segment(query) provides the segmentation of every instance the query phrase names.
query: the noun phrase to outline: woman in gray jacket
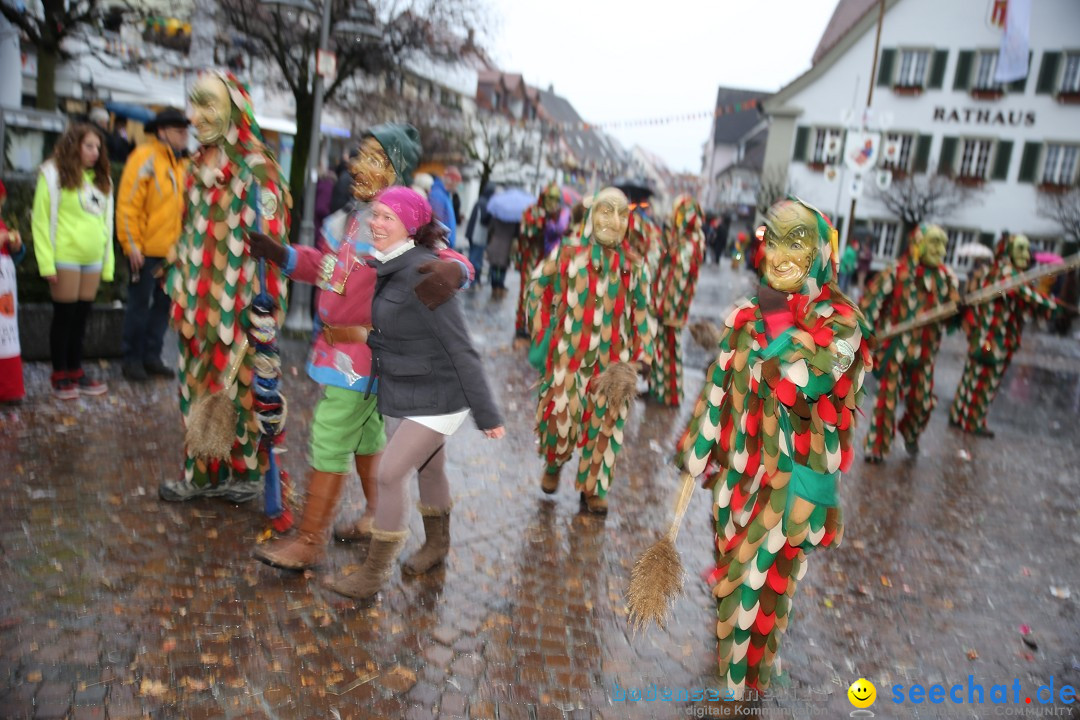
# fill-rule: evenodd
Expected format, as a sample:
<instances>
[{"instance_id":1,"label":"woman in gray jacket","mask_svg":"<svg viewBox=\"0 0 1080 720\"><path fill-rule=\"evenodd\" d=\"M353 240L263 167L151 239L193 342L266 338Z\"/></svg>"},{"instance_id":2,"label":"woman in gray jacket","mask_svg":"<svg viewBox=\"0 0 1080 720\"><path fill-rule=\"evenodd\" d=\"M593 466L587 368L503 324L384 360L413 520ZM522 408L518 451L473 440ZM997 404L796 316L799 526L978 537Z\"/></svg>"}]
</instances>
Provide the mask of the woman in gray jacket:
<instances>
[{"instance_id":1,"label":"woman in gray jacket","mask_svg":"<svg viewBox=\"0 0 1080 720\"><path fill-rule=\"evenodd\" d=\"M446 237L446 229L432 219L431 207L423 196L408 188L397 186L382 191L373 202L370 223L377 277L372 309L373 330L367 340L373 355L373 376L378 378L378 410L386 419L391 435L377 469L378 502L369 550L364 565L350 576L332 578L325 584L334 592L357 599L371 598L379 591L392 571L392 564L407 539L407 481L418 472L421 510L425 531L425 544L403 564L403 573L421 574L443 563L448 551L451 496L445 469L445 443L472 411L476 424L490 439L504 436L503 420L486 381L481 361L469 337L458 297L432 309L422 304L413 289L424 278L418 267L436 258L435 251Z\"/></svg>"}]
</instances>

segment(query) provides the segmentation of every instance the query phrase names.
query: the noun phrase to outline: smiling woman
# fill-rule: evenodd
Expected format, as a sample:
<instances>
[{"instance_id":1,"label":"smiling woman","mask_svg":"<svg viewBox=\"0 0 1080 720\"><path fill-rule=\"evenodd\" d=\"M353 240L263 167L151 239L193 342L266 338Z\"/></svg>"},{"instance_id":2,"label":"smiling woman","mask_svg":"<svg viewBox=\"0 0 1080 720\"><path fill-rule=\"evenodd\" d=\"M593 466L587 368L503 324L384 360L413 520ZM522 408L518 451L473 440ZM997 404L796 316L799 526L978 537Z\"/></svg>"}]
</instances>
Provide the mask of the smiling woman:
<instances>
[{"instance_id":1,"label":"smiling woman","mask_svg":"<svg viewBox=\"0 0 1080 720\"><path fill-rule=\"evenodd\" d=\"M425 197L407 187L395 186L381 191L374 200L370 222L377 280L372 307L372 331L367 341L373 356L373 376L378 376L378 409L388 420L390 438L382 456L377 474L378 498L368 554L363 566L351 575L332 578L325 585L339 594L358 599L373 597L383 586L408 535L407 482L415 473L419 479L420 507L425 529L425 545L402 566L405 573L420 574L442 564L449 550L451 495L445 470L447 438L460 428L471 410L478 428L489 438L498 439L504 435L503 420L485 377L482 363L470 340L459 297L454 297L432 309L416 296L416 287L423 279L422 265L436 259L435 250L445 241L446 231L433 217L432 210Z\"/></svg>"}]
</instances>

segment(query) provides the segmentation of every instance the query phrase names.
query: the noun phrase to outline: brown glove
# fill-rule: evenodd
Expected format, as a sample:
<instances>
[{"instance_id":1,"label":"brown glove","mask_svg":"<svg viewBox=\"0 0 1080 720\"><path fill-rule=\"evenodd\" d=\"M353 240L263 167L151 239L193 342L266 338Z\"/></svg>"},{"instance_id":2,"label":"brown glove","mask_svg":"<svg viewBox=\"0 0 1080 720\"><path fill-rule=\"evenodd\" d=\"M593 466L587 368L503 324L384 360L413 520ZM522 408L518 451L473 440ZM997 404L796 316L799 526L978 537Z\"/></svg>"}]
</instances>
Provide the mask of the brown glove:
<instances>
[{"instance_id":1,"label":"brown glove","mask_svg":"<svg viewBox=\"0 0 1080 720\"><path fill-rule=\"evenodd\" d=\"M464 279L463 274L464 270L460 263L452 260L448 261L433 260L418 266L418 272L426 276L414 287L414 292L422 303L430 310L434 310L452 297L461 286Z\"/></svg>"},{"instance_id":2,"label":"brown glove","mask_svg":"<svg viewBox=\"0 0 1080 720\"><path fill-rule=\"evenodd\" d=\"M262 233L253 231L245 235L250 255L256 259L265 258L279 267L284 267L288 259L288 252L282 244Z\"/></svg>"}]
</instances>

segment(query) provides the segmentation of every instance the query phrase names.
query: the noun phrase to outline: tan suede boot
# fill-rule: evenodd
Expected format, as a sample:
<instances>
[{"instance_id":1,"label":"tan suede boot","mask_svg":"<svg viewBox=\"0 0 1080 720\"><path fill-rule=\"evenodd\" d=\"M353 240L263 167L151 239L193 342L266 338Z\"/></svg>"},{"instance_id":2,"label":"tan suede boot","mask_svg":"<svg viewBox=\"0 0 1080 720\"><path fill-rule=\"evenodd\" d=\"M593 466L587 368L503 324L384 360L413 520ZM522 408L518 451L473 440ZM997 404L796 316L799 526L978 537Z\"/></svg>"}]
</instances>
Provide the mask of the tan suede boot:
<instances>
[{"instance_id":1,"label":"tan suede boot","mask_svg":"<svg viewBox=\"0 0 1080 720\"><path fill-rule=\"evenodd\" d=\"M366 504L363 514L352 521L335 524L334 531L334 536L338 541L349 542L365 541L370 540L377 501L377 468L381 452L370 455L355 455L355 461L356 469L359 476Z\"/></svg>"},{"instance_id":2,"label":"tan suede boot","mask_svg":"<svg viewBox=\"0 0 1080 720\"><path fill-rule=\"evenodd\" d=\"M345 577L333 577L324 582L325 587L341 595L356 599L367 599L376 595L384 586L393 569L394 561L403 547L408 535L408 530L398 532L373 529L371 540L366 559L363 566L353 574Z\"/></svg>"},{"instance_id":3,"label":"tan suede boot","mask_svg":"<svg viewBox=\"0 0 1080 720\"><path fill-rule=\"evenodd\" d=\"M343 488L345 475L312 470L306 493L302 519L295 534L257 547L254 552L254 558L270 565L287 570L301 570L318 565L325 561L328 530L336 514L337 504Z\"/></svg>"},{"instance_id":4,"label":"tan suede boot","mask_svg":"<svg viewBox=\"0 0 1080 720\"><path fill-rule=\"evenodd\" d=\"M423 545L418 551L408 558L402 566L403 573L410 575L418 575L426 572L442 564L448 553L450 541L450 509L433 508L424 506L420 506L425 532L425 541Z\"/></svg>"}]
</instances>

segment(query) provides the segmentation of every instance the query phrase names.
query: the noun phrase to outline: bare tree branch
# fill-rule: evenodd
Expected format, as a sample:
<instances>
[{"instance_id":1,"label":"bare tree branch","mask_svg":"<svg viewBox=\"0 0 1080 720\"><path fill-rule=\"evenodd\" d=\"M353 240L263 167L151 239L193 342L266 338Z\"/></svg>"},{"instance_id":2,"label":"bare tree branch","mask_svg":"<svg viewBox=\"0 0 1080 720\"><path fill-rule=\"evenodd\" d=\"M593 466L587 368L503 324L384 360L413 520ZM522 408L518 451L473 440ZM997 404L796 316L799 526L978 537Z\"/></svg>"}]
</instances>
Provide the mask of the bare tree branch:
<instances>
[{"instance_id":1,"label":"bare tree branch","mask_svg":"<svg viewBox=\"0 0 1080 720\"><path fill-rule=\"evenodd\" d=\"M472 31L479 23L484 11L472 0L312 0L318 13L301 11L255 0L220 0L220 17L224 25L254 60L265 64L274 71L272 81L290 92L295 100L297 128L290 181L294 197L304 197L305 171L311 135L314 100L314 64L320 38L320 27L324 1L331 3L329 48L337 57L337 76L324 88L324 102L331 104L340 93L363 94L358 81L363 78L380 78L403 68L409 58L420 55L435 59L455 59L472 39ZM365 27L347 32L345 23L358 23ZM350 115L356 112L355 106L350 106Z\"/></svg>"},{"instance_id":2,"label":"bare tree branch","mask_svg":"<svg viewBox=\"0 0 1080 720\"><path fill-rule=\"evenodd\" d=\"M902 237L906 238L912 229L925 220L943 220L964 206L981 201L980 197L985 191L980 187L959 184L951 178L940 174L920 175L908 176L893 182L888 189L883 190L875 186L871 192L903 225Z\"/></svg>"},{"instance_id":3,"label":"bare tree branch","mask_svg":"<svg viewBox=\"0 0 1080 720\"><path fill-rule=\"evenodd\" d=\"M1074 187L1067 192L1063 193L1040 192L1038 199L1038 214L1057 223L1061 229L1066 242L1074 245L1080 242L1080 188Z\"/></svg>"}]
</instances>

